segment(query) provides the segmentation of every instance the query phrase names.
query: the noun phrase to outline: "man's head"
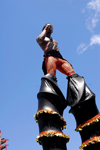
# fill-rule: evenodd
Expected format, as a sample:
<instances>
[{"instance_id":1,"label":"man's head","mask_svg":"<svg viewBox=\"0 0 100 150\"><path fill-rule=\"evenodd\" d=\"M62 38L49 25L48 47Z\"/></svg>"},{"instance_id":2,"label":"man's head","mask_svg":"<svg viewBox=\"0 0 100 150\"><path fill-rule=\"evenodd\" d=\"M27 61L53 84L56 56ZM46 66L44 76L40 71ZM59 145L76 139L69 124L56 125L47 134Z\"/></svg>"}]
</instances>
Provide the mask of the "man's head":
<instances>
[{"instance_id":1,"label":"man's head","mask_svg":"<svg viewBox=\"0 0 100 150\"><path fill-rule=\"evenodd\" d=\"M42 31L46 28L47 29L48 27L49 32L47 33L52 33L53 31L53 26L49 23L47 23L47 25L46 23L42 29Z\"/></svg>"}]
</instances>

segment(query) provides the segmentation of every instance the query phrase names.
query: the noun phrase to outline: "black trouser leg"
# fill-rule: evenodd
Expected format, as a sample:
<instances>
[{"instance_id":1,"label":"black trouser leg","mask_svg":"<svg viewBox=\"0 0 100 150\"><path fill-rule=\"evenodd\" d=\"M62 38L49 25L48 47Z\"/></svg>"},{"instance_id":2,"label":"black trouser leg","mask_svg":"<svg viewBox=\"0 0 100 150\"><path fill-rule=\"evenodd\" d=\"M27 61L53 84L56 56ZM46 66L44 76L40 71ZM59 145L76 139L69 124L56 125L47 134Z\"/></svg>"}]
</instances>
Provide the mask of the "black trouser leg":
<instances>
[{"instance_id":1,"label":"black trouser leg","mask_svg":"<svg viewBox=\"0 0 100 150\"><path fill-rule=\"evenodd\" d=\"M95 96L93 92L89 89L85 82L84 77L78 75L78 74L74 74L72 75L67 77L68 81L67 96L66 100L67 98L67 105L72 106L76 105L78 102L89 99L90 98L93 96Z\"/></svg>"}]
</instances>

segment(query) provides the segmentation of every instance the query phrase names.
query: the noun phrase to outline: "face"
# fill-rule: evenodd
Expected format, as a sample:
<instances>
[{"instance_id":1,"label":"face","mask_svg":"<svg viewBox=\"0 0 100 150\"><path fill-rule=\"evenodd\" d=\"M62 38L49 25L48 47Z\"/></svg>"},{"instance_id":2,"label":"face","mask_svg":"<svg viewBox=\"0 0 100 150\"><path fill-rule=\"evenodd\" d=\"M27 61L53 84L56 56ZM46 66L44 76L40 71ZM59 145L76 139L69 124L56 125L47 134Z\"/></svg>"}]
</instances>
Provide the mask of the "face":
<instances>
[{"instance_id":1,"label":"face","mask_svg":"<svg viewBox=\"0 0 100 150\"><path fill-rule=\"evenodd\" d=\"M51 24L47 23L42 29L42 32L46 26L50 26L50 30L49 33L53 33L53 26Z\"/></svg>"},{"instance_id":2,"label":"face","mask_svg":"<svg viewBox=\"0 0 100 150\"><path fill-rule=\"evenodd\" d=\"M52 34L53 32L53 27L52 25L51 32Z\"/></svg>"}]
</instances>

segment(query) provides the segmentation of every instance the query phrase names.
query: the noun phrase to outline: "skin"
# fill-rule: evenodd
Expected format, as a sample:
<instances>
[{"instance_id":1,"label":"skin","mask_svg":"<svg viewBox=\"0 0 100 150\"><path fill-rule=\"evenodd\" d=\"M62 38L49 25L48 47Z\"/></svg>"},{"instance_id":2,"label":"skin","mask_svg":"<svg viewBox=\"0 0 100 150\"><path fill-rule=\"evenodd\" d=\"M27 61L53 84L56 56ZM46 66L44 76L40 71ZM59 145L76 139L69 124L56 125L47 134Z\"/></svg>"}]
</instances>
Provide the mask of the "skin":
<instances>
[{"instance_id":1,"label":"skin","mask_svg":"<svg viewBox=\"0 0 100 150\"><path fill-rule=\"evenodd\" d=\"M52 56L48 56L50 57L45 57L45 63L47 71L47 74L54 74L52 75L56 76L56 70L58 70L62 73L68 76L75 73L75 72L70 64L70 63L65 60ZM50 24L46 24L46 25L43 31L42 32L36 39L38 43L44 52L44 53L50 51L52 51L53 46L51 40L50 41L51 35L53 32L53 26ZM56 51L59 51L58 44L53 38L53 42L56 46Z\"/></svg>"}]
</instances>

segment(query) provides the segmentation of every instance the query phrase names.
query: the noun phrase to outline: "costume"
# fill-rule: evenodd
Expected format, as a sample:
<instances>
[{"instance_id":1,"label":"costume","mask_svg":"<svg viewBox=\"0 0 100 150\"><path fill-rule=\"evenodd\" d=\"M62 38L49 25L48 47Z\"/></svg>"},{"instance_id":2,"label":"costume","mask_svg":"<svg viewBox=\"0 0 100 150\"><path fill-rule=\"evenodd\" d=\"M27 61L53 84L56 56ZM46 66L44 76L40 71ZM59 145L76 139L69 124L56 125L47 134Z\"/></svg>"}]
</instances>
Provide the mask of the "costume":
<instances>
[{"instance_id":1,"label":"costume","mask_svg":"<svg viewBox=\"0 0 100 150\"><path fill-rule=\"evenodd\" d=\"M73 74L73 72L71 76L70 74L67 78L68 80L67 95L66 99L67 101L67 105L71 106L72 107L79 103L80 102L84 100L87 100L93 97L95 97L95 95L88 87L85 82L84 77L77 75L79 74ZM57 45L56 41L54 41L50 36L50 42L49 40L46 46L47 46L47 47L44 52L44 60L42 64L42 69L44 73L45 76L47 74L47 70L45 64L45 58L48 57L52 56L58 58L65 60L60 53ZM72 66L67 60L66 61Z\"/></svg>"},{"instance_id":2,"label":"costume","mask_svg":"<svg viewBox=\"0 0 100 150\"><path fill-rule=\"evenodd\" d=\"M81 101L89 99L92 97L96 96L95 95L88 87L85 82L84 77L77 75L79 74L74 74L72 75L71 75L67 77L68 81L67 94L66 101L67 99L67 105L71 106L71 107L75 105ZM61 59L65 60L60 53L61 52L55 51L57 50L54 50L50 51L44 54L44 59L42 68L44 72L44 74L48 73L46 72L45 61L45 57L53 56Z\"/></svg>"},{"instance_id":3,"label":"costume","mask_svg":"<svg viewBox=\"0 0 100 150\"><path fill-rule=\"evenodd\" d=\"M44 75L47 74L45 63L45 57L53 56L67 61L69 63L66 59L63 58L59 51L53 50L50 51L45 53L44 56L44 60L42 64L42 69L44 73ZM72 66L71 63L70 65Z\"/></svg>"},{"instance_id":4,"label":"costume","mask_svg":"<svg viewBox=\"0 0 100 150\"><path fill-rule=\"evenodd\" d=\"M89 88L85 82L85 80L83 76L79 76L78 74L74 74L72 75L67 77L68 81L67 94L66 101L67 99L67 105L71 106L71 107L76 105L78 103L82 101L85 101L92 98L93 97L95 97L95 95Z\"/></svg>"},{"instance_id":5,"label":"costume","mask_svg":"<svg viewBox=\"0 0 100 150\"><path fill-rule=\"evenodd\" d=\"M48 42L47 46L51 48L51 50L46 50L44 53L44 60L42 64L42 69L44 73L44 75L47 74L45 63L45 58L51 56L59 58L65 60L72 66L67 60L63 58L59 51L57 49L57 44L55 44L53 39L50 37L50 42Z\"/></svg>"}]
</instances>

